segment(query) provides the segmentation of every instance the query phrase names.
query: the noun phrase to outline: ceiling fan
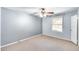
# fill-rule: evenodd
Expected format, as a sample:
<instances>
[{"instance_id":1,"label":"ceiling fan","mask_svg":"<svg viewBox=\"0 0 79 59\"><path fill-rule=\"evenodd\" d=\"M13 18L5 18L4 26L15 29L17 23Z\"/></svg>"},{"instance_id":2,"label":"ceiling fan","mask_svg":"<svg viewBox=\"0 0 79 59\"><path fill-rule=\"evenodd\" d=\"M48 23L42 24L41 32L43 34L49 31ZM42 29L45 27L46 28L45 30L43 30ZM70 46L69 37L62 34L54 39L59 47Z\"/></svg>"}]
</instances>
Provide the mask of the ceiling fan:
<instances>
[{"instance_id":1,"label":"ceiling fan","mask_svg":"<svg viewBox=\"0 0 79 59\"><path fill-rule=\"evenodd\" d=\"M41 17L44 17L53 15L55 13L49 10L48 9L48 12L46 8L41 8L40 7L39 12L36 12L33 14L38 15Z\"/></svg>"}]
</instances>

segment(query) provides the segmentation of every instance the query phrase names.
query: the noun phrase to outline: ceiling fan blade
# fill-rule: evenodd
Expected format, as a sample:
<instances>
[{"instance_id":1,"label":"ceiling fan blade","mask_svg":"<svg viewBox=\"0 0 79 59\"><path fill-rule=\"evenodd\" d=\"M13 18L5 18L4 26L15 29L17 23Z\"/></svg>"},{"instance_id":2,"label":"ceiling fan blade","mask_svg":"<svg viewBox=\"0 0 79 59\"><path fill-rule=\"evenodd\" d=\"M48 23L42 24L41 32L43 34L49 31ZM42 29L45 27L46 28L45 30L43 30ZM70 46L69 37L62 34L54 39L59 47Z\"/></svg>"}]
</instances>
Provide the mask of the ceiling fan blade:
<instances>
[{"instance_id":1,"label":"ceiling fan blade","mask_svg":"<svg viewBox=\"0 0 79 59\"><path fill-rule=\"evenodd\" d=\"M54 14L54 12L45 12L48 14Z\"/></svg>"}]
</instances>

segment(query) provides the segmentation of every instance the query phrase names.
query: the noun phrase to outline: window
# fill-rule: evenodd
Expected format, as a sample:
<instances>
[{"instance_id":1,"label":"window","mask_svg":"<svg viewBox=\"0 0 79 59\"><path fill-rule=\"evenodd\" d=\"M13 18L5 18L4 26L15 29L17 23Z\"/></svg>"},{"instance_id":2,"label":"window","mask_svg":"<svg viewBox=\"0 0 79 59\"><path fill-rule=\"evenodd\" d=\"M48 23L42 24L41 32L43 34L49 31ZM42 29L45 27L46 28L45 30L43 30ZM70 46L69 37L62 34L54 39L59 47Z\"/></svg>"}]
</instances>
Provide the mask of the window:
<instances>
[{"instance_id":1,"label":"window","mask_svg":"<svg viewBox=\"0 0 79 59\"><path fill-rule=\"evenodd\" d=\"M52 30L55 31L62 32L62 17L60 16L56 16L58 17L53 18L52 25Z\"/></svg>"}]
</instances>

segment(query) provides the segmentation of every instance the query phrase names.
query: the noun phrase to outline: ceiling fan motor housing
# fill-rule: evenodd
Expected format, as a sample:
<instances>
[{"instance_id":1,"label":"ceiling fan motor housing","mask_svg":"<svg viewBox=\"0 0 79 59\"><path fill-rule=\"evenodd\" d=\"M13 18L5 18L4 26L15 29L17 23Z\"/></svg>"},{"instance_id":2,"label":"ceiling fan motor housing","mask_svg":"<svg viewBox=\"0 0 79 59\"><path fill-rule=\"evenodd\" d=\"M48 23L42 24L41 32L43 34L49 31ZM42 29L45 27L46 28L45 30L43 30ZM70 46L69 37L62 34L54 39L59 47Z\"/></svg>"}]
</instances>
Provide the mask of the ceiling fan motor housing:
<instances>
[{"instance_id":1,"label":"ceiling fan motor housing","mask_svg":"<svg viewBox=\"0 0 79 59\"><path fill-rule=\"evenodd\" d=\"M45 8L41 8L41 13L44 14L45 14Z\"/></svg>"}]
</instances>

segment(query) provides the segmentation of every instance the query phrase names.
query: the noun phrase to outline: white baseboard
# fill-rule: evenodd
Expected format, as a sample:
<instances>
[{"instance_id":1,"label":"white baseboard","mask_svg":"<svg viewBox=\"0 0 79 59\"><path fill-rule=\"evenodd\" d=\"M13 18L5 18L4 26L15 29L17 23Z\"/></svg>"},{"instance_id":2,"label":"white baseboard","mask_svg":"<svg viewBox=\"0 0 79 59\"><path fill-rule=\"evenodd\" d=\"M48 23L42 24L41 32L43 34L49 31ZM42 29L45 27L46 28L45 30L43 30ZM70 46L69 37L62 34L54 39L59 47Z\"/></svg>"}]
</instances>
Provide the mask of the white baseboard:
<instances>
[{"instance_id":1,"label":"white baseboard","mask_svg":"<svg viewBox=\"0 0 79 59\"><path fill-rule=\"evenodd\" d=\"M71 39L63 37L55 36L44 34L48 36L57 38L69 41L71 41Z\"/></svg>"},{"instance_id":2,"label":"white baseboard","mask_svg":"<svg viewBox=\"0 0 79 59\"><path fill-rule=\"evenodd\" d=\"M12 45L23 41L34 38L42 35L43 34L37 34L39 35L35 35L24 39L17 41L4 45L0 47L0 48Z\"/></svg>"},{"instance_id":3,"label":"white baseboard","mask_svg":"<svg viewBox=\"0 0 79 59\"><path fill-rule=\"evenodd\" d=\"M51 37L53 37L58 38L64 40L69 41L76 45L78 44L75 44L75 43L71 41L71 39L63 37L55 36L44 34ZM79 48L79 43L78 46Z\"/></svg>"},{"instance_id":4,"label":"white baseboard","mask_svg":"<svg viewBox=\"0 0 79 59\"><path fill-rule=\"evenodd\" d=\"M17 41L4 45L0 47L0 48L12 45L23 41L34 38L39 36L43 34L39 34L37 35L35 35L24 39ZM70 39L62 37L54 36L44 34L43 35L54 37L61 39L69 41L72 41Z\"/></svg>"}]
</instances>

